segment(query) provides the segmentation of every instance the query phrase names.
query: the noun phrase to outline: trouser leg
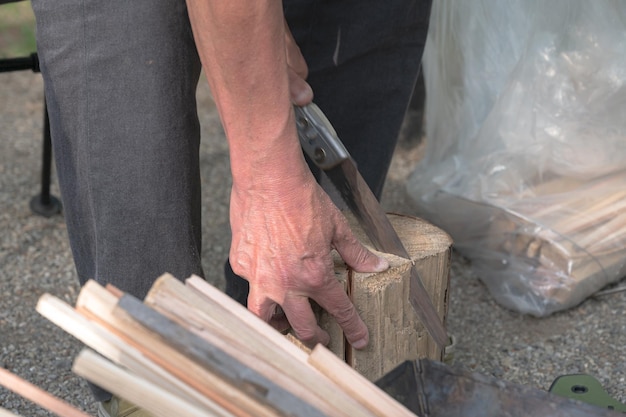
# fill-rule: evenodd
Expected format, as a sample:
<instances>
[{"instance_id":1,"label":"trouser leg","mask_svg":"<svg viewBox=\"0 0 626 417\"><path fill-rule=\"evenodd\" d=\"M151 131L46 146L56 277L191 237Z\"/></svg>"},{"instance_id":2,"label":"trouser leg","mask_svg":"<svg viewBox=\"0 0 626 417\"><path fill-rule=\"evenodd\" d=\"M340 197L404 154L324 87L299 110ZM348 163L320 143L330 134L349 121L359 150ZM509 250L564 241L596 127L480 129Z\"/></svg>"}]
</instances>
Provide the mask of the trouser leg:
<instances>
[{"instance_id":1,"label":"trouser leg","mask_svg":"<svg viewBox=\"0 0 626 417\"><path fill-rule=\"evenodd\" d=\"M201 248L199 151L200 137L195 98L200 66L189 23L184 0L85 0L33 0L37 26L38 49L50 116L52 139L69 237L80 283L92 278L103 284L110 283L139 298L143 298L157 277L167 271L180 278L202 273L200 258ZM104 400L108 394L97 392L98 400Z\"/></svg>"},{"instance_id":2,"label":"trouser leg","mask_svg":"<svg viewBox=\"0 0 626 417\"><path fill-rule=\"evenodd\" d=\"M428 28L431 0L336 0L330 1L308 0L284 0L285 16L309 67L308 81L314 92L314 100L333 124L336 131L357 164L365 180L378 198L380 198L403 120L417 77ZM245 306L249 289L247 281L235 275L227 261L225 266L226 292ZM335 199L337 195L328 181L322 179L321 184ZM312 165L312 170L320 180L319 170Z\"/></svg>"}]
</instances>

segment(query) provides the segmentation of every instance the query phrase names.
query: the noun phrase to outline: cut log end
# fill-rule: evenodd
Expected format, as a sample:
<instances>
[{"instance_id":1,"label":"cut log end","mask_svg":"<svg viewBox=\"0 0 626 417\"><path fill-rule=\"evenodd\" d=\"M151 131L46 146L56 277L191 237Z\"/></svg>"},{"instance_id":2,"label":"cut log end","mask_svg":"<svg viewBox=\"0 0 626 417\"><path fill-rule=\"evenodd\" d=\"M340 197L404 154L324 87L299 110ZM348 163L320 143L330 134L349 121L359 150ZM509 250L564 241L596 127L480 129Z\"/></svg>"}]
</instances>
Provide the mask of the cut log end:
<instances>
[{"instance_id":1,"label":"cut log end","mask_svg":"<svg viewBox=\"0 0 626 417\"><path fill-rule=\"evenodd\" d=\"M404 215L390 214L389 218L411 257L410 260L387 254L381 254L390 262L390 269L381 273L357 273L349 269L338 256L334 265L336 276L344 285L361 317L365 321L370 333L370 343L364 350L356 350L346 345L341 329L332 318L322 312L319 325L331 334L331 342L328 348L367 378L374 381L404 361L421 358L442 360L444 346L438 346L428 334L413 309L409 300L410 270L414 263L419 273L435 307L444 323L447 314L450 259L452 240L448 234L424 220ZM361 241L368 242L364 232L359 228L354 220L349 218L354 232Z\"/></svg>"}]
</instances>

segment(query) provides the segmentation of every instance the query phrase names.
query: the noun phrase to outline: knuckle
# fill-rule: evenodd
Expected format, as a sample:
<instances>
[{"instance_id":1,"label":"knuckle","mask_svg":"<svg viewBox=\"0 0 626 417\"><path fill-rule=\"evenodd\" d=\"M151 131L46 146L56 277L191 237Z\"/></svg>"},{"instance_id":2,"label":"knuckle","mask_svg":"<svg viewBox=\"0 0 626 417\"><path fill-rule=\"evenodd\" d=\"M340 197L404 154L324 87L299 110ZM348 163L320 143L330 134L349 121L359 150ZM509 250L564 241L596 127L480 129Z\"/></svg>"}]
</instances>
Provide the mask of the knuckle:
<instances>
[{"instance_id":1,"label":"knuckle","mask_svg":"<svg viewBox=\"0 0 626 417\"><path fill-rule=\"evenodd\" d=\"M231 253L229 256L229 261L232 269L234 273L238 275L243 277L247 275L251 268L251 261L249 257L243 254L239 253Z\"/></svg>"},{"instance_id":2,"label":"knuckle","mask_svg":"<svg viewBox=\"0 0 626 417\"><path fill-rule=\"evenodd\" d=\"M307 269L308 273L301 276L303 282L309 290L315 293L326 289L329 282L329 277L333 276L332 269L327 262L319 261L308 262Z\"/></svg>"},{"instance_id":3,"label":"knuckle","mask_svg":"<svg viewBox=\"0 0 626 417\"><path fill-rule=\"evenodd\" d=\"M313 293L317 293L325 289L327 285L327 281L325 277L326 276L319 275L315 275L317 276L311 276L307 281L307 285L308 287Z\"/></svg>"}]
</instances>

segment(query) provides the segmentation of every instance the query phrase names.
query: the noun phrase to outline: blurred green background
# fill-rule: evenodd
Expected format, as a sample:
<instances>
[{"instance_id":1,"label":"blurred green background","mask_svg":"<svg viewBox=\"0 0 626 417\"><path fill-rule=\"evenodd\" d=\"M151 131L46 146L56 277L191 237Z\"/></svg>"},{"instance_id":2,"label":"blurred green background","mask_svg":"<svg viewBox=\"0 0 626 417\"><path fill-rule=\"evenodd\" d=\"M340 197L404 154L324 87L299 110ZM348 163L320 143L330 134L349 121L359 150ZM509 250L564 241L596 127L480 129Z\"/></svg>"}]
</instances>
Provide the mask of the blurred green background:
<instances>
[{"instance_id":1,"label":"blurred green background","mask_svg":"<svg viewBox=\"0 0 626 417\"><path fill-rule=\"evenodd\" d=\"M30 1L19 1L21 2L4 4L0 5L0 58L26 56L36 51L34 28L35 22L31 7Z\"/></svg>"}]
</instances>

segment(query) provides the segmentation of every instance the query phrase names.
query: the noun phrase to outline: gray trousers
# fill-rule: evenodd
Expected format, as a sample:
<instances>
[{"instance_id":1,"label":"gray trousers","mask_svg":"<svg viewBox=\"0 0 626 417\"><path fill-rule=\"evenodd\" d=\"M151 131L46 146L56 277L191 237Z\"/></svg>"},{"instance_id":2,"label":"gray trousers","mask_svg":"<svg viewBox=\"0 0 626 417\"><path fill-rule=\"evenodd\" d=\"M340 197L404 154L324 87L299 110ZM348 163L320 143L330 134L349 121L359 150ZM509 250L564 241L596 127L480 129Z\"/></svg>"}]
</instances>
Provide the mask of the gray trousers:
<instances>
[{"instance_id":1,"label":"gray trousers","mask_svg":"<svg viewBox=\"0 0 626 417\"><path fill-rule=\"evenodd\" d=\"M50 118L53 146L69 238L81 285L89 279L111 284L142 299L156 278L166 271L182 279L194 273L202 277L199 154L200 137L195 95L201 67L193 40L184 0L32 0L37 24L37 44ZM401 125L418 72L428 24L430 0L284 0L286 18L308 64L316 103L324 110L375 193L380 196ZM96 400L106 399L108 394L96 391Z\"/></svg>"}]
</instances>

